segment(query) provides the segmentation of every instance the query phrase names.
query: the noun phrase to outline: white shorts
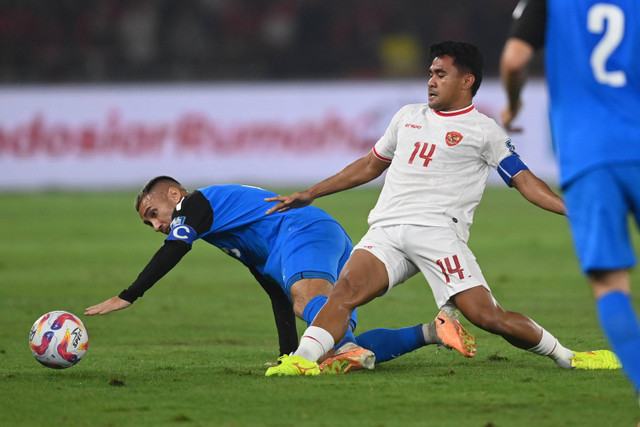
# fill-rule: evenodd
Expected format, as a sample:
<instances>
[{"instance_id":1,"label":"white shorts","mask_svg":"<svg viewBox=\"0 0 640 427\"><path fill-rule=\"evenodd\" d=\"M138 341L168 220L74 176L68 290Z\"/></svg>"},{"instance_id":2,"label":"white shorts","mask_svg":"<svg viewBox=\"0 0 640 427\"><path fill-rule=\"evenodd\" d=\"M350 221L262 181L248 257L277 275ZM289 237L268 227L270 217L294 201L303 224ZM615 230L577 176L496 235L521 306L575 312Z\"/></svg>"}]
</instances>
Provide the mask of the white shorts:
<instances>
[{"instance_id":1,"label":"white shorts","mask_svg":"<svg viewBox=\"0 0 640 427\"><path fill-rule=\"evenodd\" d=\"M367 250L379 259L385 264L389 278L389 290L418 273L422 272L431 288L437 305L441 309L452 309L456 307L451 300L452 296L462 291L478 286L483 286L490 290L483 276L475 257L464 241L460 239L452 228L440 226L396 225L371 228L354 248Z\"/></svg>"}]
</instances>

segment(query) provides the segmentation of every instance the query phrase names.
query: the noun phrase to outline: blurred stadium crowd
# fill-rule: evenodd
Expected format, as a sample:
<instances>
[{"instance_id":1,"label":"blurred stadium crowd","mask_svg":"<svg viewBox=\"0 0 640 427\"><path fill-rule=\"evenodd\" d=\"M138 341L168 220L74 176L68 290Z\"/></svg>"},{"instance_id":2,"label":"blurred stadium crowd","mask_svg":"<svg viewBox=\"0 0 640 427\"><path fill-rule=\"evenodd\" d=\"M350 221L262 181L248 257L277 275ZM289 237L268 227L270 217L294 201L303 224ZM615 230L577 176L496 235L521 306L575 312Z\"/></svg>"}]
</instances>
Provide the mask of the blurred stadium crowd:
<instances>
[{"instance_id":1,"label":"blurred stadium crowd","mask_svg":"<svg viewBox=\"0 0 640 427\"><path fill-rule=\"evenodd\" d=\"M270 0L1 0L0 5L0 84L82 82L175 81L370 78L420 78L425 75L429 44L444 39L466 40L478 44L485 56L487 75L497 75L498 59L505 39L511 13L518 0Z\"/></svg>"}]
</instances>

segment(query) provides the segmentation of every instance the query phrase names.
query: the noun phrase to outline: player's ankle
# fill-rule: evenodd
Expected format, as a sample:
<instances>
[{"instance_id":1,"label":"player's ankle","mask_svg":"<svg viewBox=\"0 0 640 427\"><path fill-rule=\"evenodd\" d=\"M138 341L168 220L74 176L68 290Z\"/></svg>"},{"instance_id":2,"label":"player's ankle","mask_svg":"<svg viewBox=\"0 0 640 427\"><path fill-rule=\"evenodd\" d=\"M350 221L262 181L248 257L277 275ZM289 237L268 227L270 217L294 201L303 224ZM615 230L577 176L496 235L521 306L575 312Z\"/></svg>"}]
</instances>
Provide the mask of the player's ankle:
<instances>
[{"instance_id":1,"label":"player's ankle","mask_svg":"<svg viewBox=\"0 0 640 427\"><path fill-rule=\"evenodd\" d=\"M424 338L425 344L434 344L443 345L442 340L438 337L436 323L433 321L429 323L422 324L422 330Z\"/></svg>"}]
</instances>

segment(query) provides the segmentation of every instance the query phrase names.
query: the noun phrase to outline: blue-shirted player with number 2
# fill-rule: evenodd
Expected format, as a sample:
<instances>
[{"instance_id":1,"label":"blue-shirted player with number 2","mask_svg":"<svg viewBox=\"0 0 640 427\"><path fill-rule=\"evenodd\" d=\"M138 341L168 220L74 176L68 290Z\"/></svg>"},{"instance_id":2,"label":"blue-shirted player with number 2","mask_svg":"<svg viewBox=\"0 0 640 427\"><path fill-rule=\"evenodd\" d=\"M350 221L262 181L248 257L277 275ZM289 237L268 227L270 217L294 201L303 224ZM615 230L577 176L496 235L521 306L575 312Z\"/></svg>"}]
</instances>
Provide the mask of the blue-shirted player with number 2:
<instances>
[{"instance_id":1,"label":"blue-shirted player with number 2","mask_svg":"<svg viewBox=\"0 0 640 427\"><path fill-rule=\"evenodd\" d=\"M640 394L640 323L632 305L629 269L636 263L627 222L631 214L640 225L640 4L637 0L531 0L520 2L514 12L514 21L501 60L501 73L508 95L508 104L502 114L502 121L509 129L520 108L521 90L525 81L527 65L537 49L544 47L546 74L550 97L550 116L553 136L560 168L560 183L564 193L572 235L581 267L591 282L600 323L613 349L636 390Z\"/></svg>"}]
</instances>

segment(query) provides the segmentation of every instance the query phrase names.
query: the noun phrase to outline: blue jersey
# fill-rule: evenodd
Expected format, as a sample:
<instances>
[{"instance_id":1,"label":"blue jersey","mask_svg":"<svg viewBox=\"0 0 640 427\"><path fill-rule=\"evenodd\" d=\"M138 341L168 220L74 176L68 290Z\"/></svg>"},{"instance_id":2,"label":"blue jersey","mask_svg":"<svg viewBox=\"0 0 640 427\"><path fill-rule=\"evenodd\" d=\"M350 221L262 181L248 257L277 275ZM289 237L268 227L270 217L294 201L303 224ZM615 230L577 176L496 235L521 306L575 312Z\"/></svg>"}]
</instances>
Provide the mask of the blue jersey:
<instances>
[{"instance_id":1,"label":"blue jersey","mask_svg":"<svg viewBox=\"0 0 640 427\"><path fill-rule=\"evenodd\" d=\"M310 206L270 215L264 214L275 202L264 202L265 198L277 195L259 188L237 185L213 185L196 191L181 201L173 213L171 228L167 241L178 240L191 244L197 239L201 239L219 248L229 255L280 284L288 294L289 279L305 272L315 272L314 277L324 277L334 283L352 248L348 235L333 218L321 209Z\"/></svg>"},{"instance_id":2,"label":"blue jersey","mask_svg":"<svg viewBox=\"0 0 640 427\"><path fill-rule=\"evenodd\" d=\"M553 136L560 164L561 184L565 185L582 173L602 165L623 162L640 161L640 0L548 0L545 42L546 74L548 82L551 105L550 116Z\"/></svg>"}]
</instances>

